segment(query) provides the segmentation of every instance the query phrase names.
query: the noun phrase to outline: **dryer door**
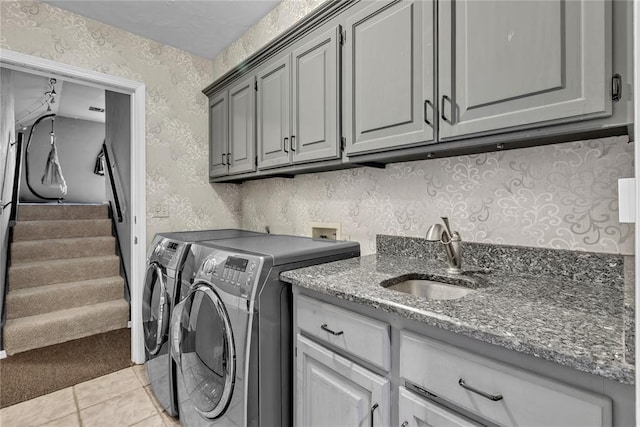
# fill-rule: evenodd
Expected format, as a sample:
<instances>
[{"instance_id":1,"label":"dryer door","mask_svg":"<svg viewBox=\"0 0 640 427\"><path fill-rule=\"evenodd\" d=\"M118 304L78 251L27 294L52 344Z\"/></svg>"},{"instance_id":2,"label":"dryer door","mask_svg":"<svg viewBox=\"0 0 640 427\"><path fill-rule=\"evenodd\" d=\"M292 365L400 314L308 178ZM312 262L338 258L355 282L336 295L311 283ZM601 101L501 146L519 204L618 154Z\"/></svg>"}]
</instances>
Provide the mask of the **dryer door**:
<instances>
[{"instance_id":1,"label":"dryer door","mask_svg":"<svg viewBox=\"0 0 640 427\"><path fill-rule=\"evenodd\" d=\"M180 367L186 392L195 409L204 417L211 419L221 416L229 406L234 390L236 370L236 354L232 328L226 308L216 291L206 283L196 283L189 294L181 304L179 326L176 337L179 357L177 361Z\"/></svg>"},{"instance_id":2,"label":"dryer door","mask_svg":"<svg viewBox=\"0 0 640 427\"><path fill-rule=\"evenodd\" d=\"M166 278L161 266L157 263L153 262L148 265L145 278L145 285L143 293L143 298L142 311L144 335L145 348L148 354L152 356L157 354L168 336L169 316L170 316L169 299L166 286Z\"/></svg>"}]
</instances>

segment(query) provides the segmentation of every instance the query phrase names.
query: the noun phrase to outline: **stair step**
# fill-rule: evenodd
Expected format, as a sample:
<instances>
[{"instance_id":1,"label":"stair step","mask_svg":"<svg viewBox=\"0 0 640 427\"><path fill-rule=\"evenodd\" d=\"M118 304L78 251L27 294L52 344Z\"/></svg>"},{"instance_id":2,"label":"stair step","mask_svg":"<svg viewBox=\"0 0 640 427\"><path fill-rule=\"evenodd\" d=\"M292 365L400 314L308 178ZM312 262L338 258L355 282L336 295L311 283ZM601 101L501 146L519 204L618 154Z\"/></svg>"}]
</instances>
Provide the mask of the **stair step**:
<instances>
[{"instance_id":1,"label":"stair step","mask_svg":"<svg viewBox=\"0 0 640 427\"><path fill-rule=\"evenodd\" d=\"M19 204L18 209L18 221L58 220L97 219L103 219L108 218L108 206L104 204L98 205L80 205L50 204Z\"/></svg>"},{"instance_id":2,"label":"stair step","mask_svg":"<svg viewBox=\"0 0 640 427\"><path fill-rule=\"evenodd\" d=\"M13 319L37 315L55 311L115 300L122 298L124 293L124 279L119 276L110 277L83 281L63 283L8 291L6 302L6 311L7 319Z\"/></svg>"},{"instance_id":3,"label":"stair step","mask_svg":"<svg viewBox=\"0 0 640 427\"><path fill-rule=\"evenodd\" d=\"M129 317L129 305L126 300L121 299L111 301L15 319L7 320L4 330L4 346L7 354L11 355L29 350L48 346L126 327Z\"/></svg>"},{"instance_id":4,"label":"stair step","mask_svg":"<svg viewBox=\"0 0 640 427\"><path fill-rule=\"evenodd\" d=\"M24 241L54 239L82 237L112 236L112 227L110 219L82 219L80 220L54 220L32 221L18 221L13 229L13 241Z\"/></svg>"},{"instance_id":5,"label":"stair step","mask_svg":"<svg viewBox=\"0 0 640 427\"><path fill-rule=\"evenodd\" d=\"M10 290L14 290L60 283L80 281L101 278L110 277L119 275L119 257L115 255L90 257L57 260L40 261L30 262L23 262L9 267L8 276L8 285Z\"/></svg>"},{"instance_id":6,"label":"stair step","mask_svg":"<svg viewBox=\"0 0 640 427\"><path fill-rule=\"evenodd\" d=\"M15 265L22 262L28 262L44 260L64 259L107 255L111 255L115 253L115 238L111 236L101 236L97 237L85 237L79 238L57 239L36 240L13 242L11 245L11 264Z\"/></svg>"}]
</instances>

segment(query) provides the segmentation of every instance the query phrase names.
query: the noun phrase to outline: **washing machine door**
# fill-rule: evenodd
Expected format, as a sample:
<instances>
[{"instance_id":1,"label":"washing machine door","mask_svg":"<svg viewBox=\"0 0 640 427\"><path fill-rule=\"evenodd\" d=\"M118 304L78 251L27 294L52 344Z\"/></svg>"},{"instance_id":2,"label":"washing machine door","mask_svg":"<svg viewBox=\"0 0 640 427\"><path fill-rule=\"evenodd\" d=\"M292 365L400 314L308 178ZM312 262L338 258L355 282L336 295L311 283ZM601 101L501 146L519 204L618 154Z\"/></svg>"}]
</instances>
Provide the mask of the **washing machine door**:
<instances>
[{"instance_id":1,"label":"washing machine door","mask_svg":"<svg viewBox=\"0 0 640 427\"><path fill-rule=\"evenodd\" d=\"M145 348L148 354L152 356L157 354L168 337L168 333L170 310L169 304L170 300L167 293L166 280L166 276L161 266L157 262L152 262L148 266L146 270L142 309L143 324Z\"/></svg>"},{"instance_id":2,"label":"washing machine door","mask_svg":"<svg viewBox=\"0 0 640 427\"><path fill-rule=\"evenodd\" d=\"M222 415L228 407L233 395L236 372L236 356L233 332L226 308L216 291L206 283L195 283L181 305L179 324L176 338L179 349L177 362L181 371L185 391L195 410L202 416L209 419L214 419Z\"/></svg>"}]
</instances>

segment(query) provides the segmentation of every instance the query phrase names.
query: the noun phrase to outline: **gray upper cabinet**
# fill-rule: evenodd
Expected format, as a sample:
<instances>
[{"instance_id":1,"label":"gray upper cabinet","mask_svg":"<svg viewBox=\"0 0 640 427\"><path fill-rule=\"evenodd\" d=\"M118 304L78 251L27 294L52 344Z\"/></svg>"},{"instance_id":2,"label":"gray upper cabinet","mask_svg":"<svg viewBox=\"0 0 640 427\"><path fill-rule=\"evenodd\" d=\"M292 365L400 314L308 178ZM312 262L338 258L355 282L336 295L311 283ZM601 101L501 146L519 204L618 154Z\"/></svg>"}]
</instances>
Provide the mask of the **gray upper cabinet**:
<instances>
[{"instance_id":1,"label":"gray upper cabinet","mask_svg":"<svg viewBox=\"0 0 640 427\"><path fill-rule=\"evenodd\" d=\"M291 136L290 121L290 86L291 78L290 55L288 54L271 63L259 71L257 77L258 86L257 105L257 122L258 168L263 169L288 164L290 160L290 140Z\"/></svg>"},{"instance_id":2,"label":"gray upper cabinet","mask_svg":"<svg viewBox=\"0 0 640 427\"><path fill-rule=\"evenodd\" d=\"M294 49L292 56L292 66L293 78L292 85L293 113L291 142L292 158L293 163L339 158L340 154L339 147L339 84L338 80L339 72L339 26Z\"/></svg>"},{"instance_id":3,"label":"gray upper cabinet","mask_svg":"<svg viewBox=\"0 0 640 427\"><path fill-rule=\"evenodd\" d=\"M444 140L464 135L503 132L537 126L544 122L557 123L611 115L611 96L609 92L611 77L611 2L606 0L490 1L463 0L455 2L444 0L439 2L438 20L440 120L439 137Z\"/></svg>"},{"instance_id":4,"label":"gray upper cabinet","mask_svg":"<svg viewBox=\"0 0 640 427\"><path fill-rule=\"evenodd\" d=\"M228 175L227 153L228 151L228 97L227 90L210 99L209 106L209 172L210 178Z\"/></svg>"},{"instance_id":5,"label":"gray upper cabinet","mask_svg":"<svg viewBox=\"0 0 640 427\"><path fill-rule=\"evenodd\" d=\"M346 151L348 155L387 149L427 142L434 142L433 116L434 86L434 76L433 1L412 1L380 2L364 2L367 6L347 18L346 23L344 101L344 125L346 141Z\"/></svg>"},{"instance_id":6,"label":"gray upper cabinet","mask_svg":"<svg viewBox=\"0 0 640 427\"><path fill-rule=\"evenodd\" d=\"M291 53L272 61L258 72L258 168L263 169L321 160L334 159L339 158L339 86L338 82L339 70L338 28L334 28L295 48Z\"/></svg>"},{"instance_id":7,"label":"gray upper cabinet","mask_svg":"<svg viewBox=\"0 0 640 427\"><path fill-rule=\"evenodd\" d=\"M254 87L255 77L251 76L237 83L228 90L225 90L210 100L209 108L210 136L209 172L210 178L220 177L226 175L255 171L255 92Z\"/></svg>"},{"instance_id":8,"label":"gray upper cabinet","mask_svg":"<svg viewBox=\"0 0 640 427\"><path fill-rule=\"evenodd\" d=\"M229 89L229 153L227 158L229 165L229 174L250 172L255 170L255 151L256 147L255 132L255 106L256 102L255 93L255 77L251 77L240 82Z\"/></svg>"}]
</instances>

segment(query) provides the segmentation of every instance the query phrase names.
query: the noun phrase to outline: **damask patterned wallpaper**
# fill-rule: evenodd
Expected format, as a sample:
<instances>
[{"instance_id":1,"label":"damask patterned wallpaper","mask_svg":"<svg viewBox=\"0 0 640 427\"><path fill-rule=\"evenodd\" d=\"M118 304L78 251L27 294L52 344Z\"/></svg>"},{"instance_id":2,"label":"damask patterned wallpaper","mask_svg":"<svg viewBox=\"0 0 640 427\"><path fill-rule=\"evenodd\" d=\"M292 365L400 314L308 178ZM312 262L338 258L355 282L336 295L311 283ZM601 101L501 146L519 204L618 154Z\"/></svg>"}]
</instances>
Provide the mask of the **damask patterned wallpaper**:
<instances>
[{"instance_id":1,"label":"damask patterned wallpaper","mask_svg":"<svg viewBox=\"0 0 640 427\"><path fill-rule=\"evenodd\" d=\"M633 176L633 147L626 137L610 138L475 155L392 164L383 169L363 168L298 176L293 179L276 178L245 183L242 188L242 226L260 231L268 224L273 232L309 235L309 222L340 222L342 227L342 237L360 241L363 253L375 253L375 234L384 234L423 237L430 225L438 221L440 216L448 216L454 228L460 231L462 239L468 241L629 254L633 254L633 224L619 224L617 213L617 178Z\"/></svg>"},{"instance_id":2,"label":"damask patterned wallpaper","mask_svg":"<svg viewBox=\"0 0 640 427\"><path fill-rule=\"evenodd\" d=\"M146 83L147 227L148 241L158 231L232 227L240 225L239 188L232 186L210 186L208 182L208 160L207 97L200 91L213 81L211 61L37 1L20 2L0 1L0 47L6 49ZM159 203L170 204L170 219L153 218L151 214Z\"/></svg>"}]
</instances>

